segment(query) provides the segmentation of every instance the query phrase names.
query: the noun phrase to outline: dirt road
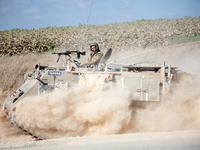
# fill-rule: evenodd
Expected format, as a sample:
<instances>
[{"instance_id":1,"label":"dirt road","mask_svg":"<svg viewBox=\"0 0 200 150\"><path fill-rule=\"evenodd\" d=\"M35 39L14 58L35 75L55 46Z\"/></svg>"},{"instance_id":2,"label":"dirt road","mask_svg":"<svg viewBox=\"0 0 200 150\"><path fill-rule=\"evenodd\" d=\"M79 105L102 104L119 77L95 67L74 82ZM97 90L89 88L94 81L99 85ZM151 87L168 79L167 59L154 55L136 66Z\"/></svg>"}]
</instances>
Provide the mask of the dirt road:
<instances>
[{"instance_id":1,"label":"dirt road","mask_svg":"<svg viewBox=\"0 0 200 150\"><path fill-rule=\"evenodd\" d=\"M25 149L34 150L41 150L45 149L52 150L62 150L66 149L71 150L77 149L76 150L82 149L93 150L102 149L106 150L111 149L119 150L130 149L140 149L157 150L155 149L164 150L173 150L171 149L178 150L200 150L200 131L177 131L175 132L168 132L146 133L123 134L119 135L109 135L97 136L73 137L57 139L40 141L36 141L20 143L4 144L0 144L0 150L12 149L17 150Z\"/></svg>"}]
</instances>

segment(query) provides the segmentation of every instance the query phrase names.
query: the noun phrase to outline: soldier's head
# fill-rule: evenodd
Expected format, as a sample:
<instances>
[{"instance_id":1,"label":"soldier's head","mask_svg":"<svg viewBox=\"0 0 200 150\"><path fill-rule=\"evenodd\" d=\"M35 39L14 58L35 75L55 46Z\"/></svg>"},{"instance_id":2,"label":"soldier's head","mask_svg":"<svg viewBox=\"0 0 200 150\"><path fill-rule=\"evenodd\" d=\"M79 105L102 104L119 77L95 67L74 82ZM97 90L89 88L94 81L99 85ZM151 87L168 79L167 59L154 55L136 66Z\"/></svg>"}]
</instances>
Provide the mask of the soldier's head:
<instances>
[{"instance_id":1,"label":"soldier's head","mask_svg":"<svg viewBox=\"0 0 200 150\"><path fill-rule=\"evenodd\" d=\"M95 42L93 43L91 43L90 46L90 50L94 52L98 52L99 51L99 47L97 43Z\"/></svg>"}]
</instances>

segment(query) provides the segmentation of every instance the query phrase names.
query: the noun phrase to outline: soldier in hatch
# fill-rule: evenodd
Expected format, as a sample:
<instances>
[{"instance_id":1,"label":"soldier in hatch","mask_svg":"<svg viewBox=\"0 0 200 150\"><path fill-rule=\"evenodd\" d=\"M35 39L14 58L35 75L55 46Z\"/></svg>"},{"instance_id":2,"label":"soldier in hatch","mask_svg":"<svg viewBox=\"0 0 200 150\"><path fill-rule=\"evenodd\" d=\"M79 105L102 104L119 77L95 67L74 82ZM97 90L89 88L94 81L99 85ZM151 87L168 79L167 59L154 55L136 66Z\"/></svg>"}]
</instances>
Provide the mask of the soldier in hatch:
<instances>
[{"instance_id":1,"label":"soldier in hatch","mask_svg":"<svg viewBox=\"0 0 200 150\"><path fill-rule=\"evenodd\" d=\"M95 43L91 43L90 46L90 57L89 62L83 63L82 62L81 66L86 65L91 65L89 66L94 67L94 65L98 65L99 62L103 55L103 54L99 49L99 48L98 44L94 42Z\"/></svg>"}]
</instances>

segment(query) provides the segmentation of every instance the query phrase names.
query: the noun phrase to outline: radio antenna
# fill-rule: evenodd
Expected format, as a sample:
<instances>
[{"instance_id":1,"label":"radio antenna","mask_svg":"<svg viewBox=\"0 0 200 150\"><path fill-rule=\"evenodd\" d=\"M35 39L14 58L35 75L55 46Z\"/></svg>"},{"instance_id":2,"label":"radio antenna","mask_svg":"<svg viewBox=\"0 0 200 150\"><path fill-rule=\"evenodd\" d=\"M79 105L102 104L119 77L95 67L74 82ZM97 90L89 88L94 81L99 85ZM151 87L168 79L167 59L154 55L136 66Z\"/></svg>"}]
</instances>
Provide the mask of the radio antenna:
<instances>
[{"instance_id":1,"label":"radio antenna","mask_svg":"<svg viewBox=\"0 0 200 150\"><path fill-rule=\"evenodd\" d=\"M92 2L90 10L87 21L86 27L84 33L84 37L85 35L87 30L90 17L91 11L92 11L92 7L94 2L94 0L92 0ZM81 45L83 48L83 44L81 40ZM86 51L87 51L87 50L86 49Z\"/></svg>"},{"instance_id":2,"label":"radio antenna","mask_svg":"<svg viewBox=\"0 0 200 150\"><path fill-rule=\"evenodd\" d=\"M88 24L91 12L94 1L94 0L92 2L92 3L89 14L87 21L87 25Z\"/></svg>"}]
</instances>

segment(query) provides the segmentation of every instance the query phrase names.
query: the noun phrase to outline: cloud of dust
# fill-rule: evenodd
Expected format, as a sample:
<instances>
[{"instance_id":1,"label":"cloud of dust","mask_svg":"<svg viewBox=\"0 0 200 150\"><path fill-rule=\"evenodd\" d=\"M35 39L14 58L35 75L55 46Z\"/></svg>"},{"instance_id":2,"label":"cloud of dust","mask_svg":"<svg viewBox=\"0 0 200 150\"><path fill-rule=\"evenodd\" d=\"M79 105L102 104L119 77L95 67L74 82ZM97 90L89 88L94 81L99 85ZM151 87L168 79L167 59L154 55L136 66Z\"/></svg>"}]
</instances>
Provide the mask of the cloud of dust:
<instances>
[{"instance_id":1,"label":"cloud of dust","mask_svg":"<svg viewBox=\"0 0 200 150\"><path fill-rule=\"evenodd\" d=\"M166 131L189 130L200 130L200 112L199 114L200 106L200 86L192 84L185 87L178 88L173 91L173 95L167 100L161 103L143 103L139 105L132 104L127 91L123 91L112 88L101 90L96 89L94 90L88 90L88 88L78 87L71 89L67 92L62 90L53 92L39 97L28 97L18 103L16 111L17 115L16 119L19 125L40 137L45 138L54 138L74 136L102 135L107 134L118 134L138 132L155 132ZM130 107L130 103L132 106L133 108Z\"/></svg>"},{"instance_id":2,"label":"cloud of dust","mask_svg":"<svg viewBox=\"0 0 200 150\"><path fill-rule=\"evenodd\" d=\"M1 116L0 119L0 130L1 128L0 133L0 139L4 137L5 136L9 135L16 134L16 132L15 128L12 128L12 125L9 124L9 122L7 122L5 118Z\"/></svg>"},{"instance_id":3,"label":"cloud of dust","mask_svg":"<svg viewBox=\"0 0 200 150\"><path fill-rule=\"evenodd\" d=\"M29 140L30 142L31 138L32 137L27 137L21 133L23 133L23 132L15 127L7 121L5 117L3 117L3 112L1 109L0 120L0 143L4 143L16 141L27 141Z\"/></svg>"},{"instance_id":4,"label":"cloud of dust","mask_svg":"<svg viewBox=\"0 0 200 150\"><path fill-rule=\"evenodd\" d=\"M139 109L135 111L132 117L132 119L133 123L130 123L130 125L128 129L128 132L154 132L167 131L188 130L200 130L200 112L199 114L200 106L200 86L192 84L187 87L182 87L175 89L174 88L173 95L172 94L170 98L168 98L165 102L157 104L146 104L146 105L145 109Z\"/></svg>"},{"instance_id":5,"label":"cloud of dust","mask_svg":"<svg viewBox=\"0 0 200 150\"><path fill-rule=\"evenodd\" d=\"M121 130L127 127L130 121L132 111L129 108L130 102L132 102L128 99L127 92L123 92L118 90L94 91L88 91L88 89L77 87L66 92L61 90L57 91L38 97L28 97L18 103L16 107L16 111L17 115L16 120L23 128L28 130L38 136L44 138L54 138L66 136L77 136L92 135L113 134L117 134L121 132Z\"/></svg>"}]
</instances>

